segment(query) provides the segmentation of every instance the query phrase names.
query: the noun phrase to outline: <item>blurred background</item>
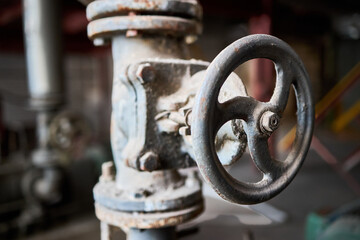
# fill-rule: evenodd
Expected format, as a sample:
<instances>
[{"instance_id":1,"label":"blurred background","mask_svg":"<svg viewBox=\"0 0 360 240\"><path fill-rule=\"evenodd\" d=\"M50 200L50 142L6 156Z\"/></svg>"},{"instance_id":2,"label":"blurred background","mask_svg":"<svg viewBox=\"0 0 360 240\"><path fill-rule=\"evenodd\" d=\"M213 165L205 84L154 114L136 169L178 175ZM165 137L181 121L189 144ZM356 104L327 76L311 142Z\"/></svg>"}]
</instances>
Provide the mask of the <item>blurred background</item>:
<instances>
[{"instance_id":1,"label":"blurred background","mask_svg":"<svg viewBox=\"0 0 360 240\"><path fill-rule=\"evenodd\" d=\"M207 211L200 220L190 226L194 231L183 235L183 239L289 239L316 239L316 232L325 231L331 226L332 236L343 231L351 239L360 239L359 221L360 169L360 2L355 0L302 0L248 0L200 0L204 11L203 34L190 46L193 58L211 61L221 50L234 41L249 34L264 33L276 36L287 42L298 54L303 61L310 75L316 107L315 133L309 154L303 167L291 185L264 206L240 209L232 205L219 205L220 200L207 201ZM38 136L42 134L37 128L47 118L39 116L39 112L48 107L33 107L29 85L25 52L23 4L22 0L0 0L0 140L1 144L0 173L0 239L100 239L100 227L94 213L92 190L101 172L101 163L112 160L110 144L110 128L112 73L111 46L95 47L87 36L86 6L75 0L62 0L58 19L62 42L59 47L63 62L61 79L65 85L61 102L56 108L56 120L50 124L50 132L61 163L55 167L56 171L45 173L34 170L32 160L38 146ZM248 94L262 101L271 98L275 75L272 63L265 60L253 60L239 67L236 71L247 86ZM293 138L293 127L296 123L294 94L292 93L280 131L273 139L273 154L280 158L285 157ZM229 170L234 176L243 180L256 178L256 173L246 153L244 159ZM39 183L41 202L35 201L28 189L31 182L42 177L57 183L53 186ZM329 219L334 219L341 215L351 215L352 217L334 227ZM119 233L119 239L125 239L123 234ZM55 104L49 111L53 114ZM48 154L37 150L37 154Z\"/></svg>"}]
</instances>

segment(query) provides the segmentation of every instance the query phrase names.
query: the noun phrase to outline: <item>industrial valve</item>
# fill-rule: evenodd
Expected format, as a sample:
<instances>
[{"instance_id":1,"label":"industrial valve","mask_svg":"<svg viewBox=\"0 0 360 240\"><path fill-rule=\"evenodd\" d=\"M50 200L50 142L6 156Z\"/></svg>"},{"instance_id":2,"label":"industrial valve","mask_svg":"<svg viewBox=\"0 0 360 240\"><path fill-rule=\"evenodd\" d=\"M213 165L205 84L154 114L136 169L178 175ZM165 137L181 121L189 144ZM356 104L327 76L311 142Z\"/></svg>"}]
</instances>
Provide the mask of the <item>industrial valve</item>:
<instances>
[{"instance_id":1,"label":"industrial valve","mask_svg":"<svg viewBox=\"0 0 360 240\"><path fill-rule=\"evenodd\" d=\"M121 228L128 233L128 239L176 239L175 227L198 216L203 210L203 201L201 189L201 181L197 176L196 166L206 181L226 200L241 204L252 204L265 201L276 195L289 184L300 167L308 150L312 134L314 113L308 76L302 62L293 50L283 41L268 35L252 35L236 41L219 54L212 63L196 60L189 60L187 42L201 32L201 6L194 0L141 0L137 1L121 0L98 0L90 3L87 8L87 16L89 20L88 35L96 45L111 43L114 63L114 73L112 103L111 141L116 169L116 177L113 163L106 163L103 167L103 174L94 189L96 214L102 223L102 239L110 239L113 227ZM274 62L277 74L276 87L270 102L261 102L249 97L240 78L233 71L238 65L255 58L267 58ZM287 102L291 85L295 89L298 109L297 118L298 122L297 135L291 151L285 161L278 161L271 158L267 144L268 138L278 127ZM247 145L257 167L263 174L262 180L256 183L239 182L228 174L223 166L231 164L240 159Z\"/></svg>"},{"instance_id":2,"label":"industrial valve","mask_svg":"<svg viewBox=\"0 0 360 240\"><path fill-rule=\"evenodd\" d=\"M222 51L209 66L203 85L199 91L193 111L192 132L193 145L198 167L205 180L213 187L220 196L229 201L242 204L252 204L265 201L273 197L286 187L294 177L305 158L311 142L314 118L314 112L308 75L302 62L294 51L285 43L277 38L267 35L252 35L241 39L235 42ZM262 172L263 178L258 183L250 183L240 182L231 177L222 166L216 153L214 138L219 128L227 121L240 118L244 124L244 129L247 135L249 150L256 167ZM246 61L255 58L267 58L274 62L277 75L274 93L269 102L264 103L245 95L241 95L222 103L217 102L219 92L227 77L236 67ZM268 138L278 127L282 115L287 103L291 85L295 88L297 103L297 118L298 122L295 141L291 150L285 161L279 161L272 158L268 148Z\"/></svg>"}]
</instances>

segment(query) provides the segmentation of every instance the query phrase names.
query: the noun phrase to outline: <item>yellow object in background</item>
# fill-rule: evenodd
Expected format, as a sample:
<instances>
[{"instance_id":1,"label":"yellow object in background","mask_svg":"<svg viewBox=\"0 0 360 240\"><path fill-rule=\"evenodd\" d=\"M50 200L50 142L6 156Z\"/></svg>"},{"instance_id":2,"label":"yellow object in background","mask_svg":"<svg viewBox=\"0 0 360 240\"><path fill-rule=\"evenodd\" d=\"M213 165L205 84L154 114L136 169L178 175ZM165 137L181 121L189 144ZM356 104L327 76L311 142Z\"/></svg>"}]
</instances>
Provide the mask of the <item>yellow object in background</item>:
<instances>
[{"instance_id":1,"label":"yellow object in background","mask_svg":"<svg viewBox=\"0 0 360 240\"><path fill-rule=\"evenodd\" d=\"M337 133L344 129L350 122L358 116L360 115L360 100L358 100L350 109L337 118L336 119L333 123L332 126L332 130Z\"/></svg>"},{"instance_id":2,"label":"yellow object in background","mask_svg":"<svg viewBox=\"0 0 360 240\"><path fill-rule=\"evenodd\" d=\"M343 78L316 104L315 111L315 122L329 109L331 105L335 103L344 92L355 82L360 79L360 63L357 63L351 70L347 75ZM360 99L355 105L354 105L345 113L336 119L332 125L332 129L336 132L340 131L347 125L357 116L360 114ZM280 140L280 150L284 151L290 148L291 145L294 140L296 132L296 125Z\"/></svg>"}]
</instances>

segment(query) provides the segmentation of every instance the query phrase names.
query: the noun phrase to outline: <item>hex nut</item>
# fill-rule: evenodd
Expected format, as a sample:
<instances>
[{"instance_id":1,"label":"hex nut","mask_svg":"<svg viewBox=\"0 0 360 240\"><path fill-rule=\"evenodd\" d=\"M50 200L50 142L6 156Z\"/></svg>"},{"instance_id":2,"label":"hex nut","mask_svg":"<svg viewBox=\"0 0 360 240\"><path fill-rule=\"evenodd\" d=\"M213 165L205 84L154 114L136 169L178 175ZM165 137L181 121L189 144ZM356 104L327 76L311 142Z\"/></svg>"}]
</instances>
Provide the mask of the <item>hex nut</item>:
<instances>
[{"instance_id":1,"label":"hex nut","mask_svg":"<svg viewBox=\"0 0 360 240\"><path fill-rule=\"evenodd\" d=\"M183 136L190 136L191 134L191 128L187 126L183 126L185 127L181 127L179 130L179 134Z\"/></svg>"},{"instance_id":2,"label":"hex nut","mask_svg":"<svg viewBox=\"0 0 360 240\"><path fill-rule=\"evenodd\" d=\"M105 46L109 44L110 42L110 40L109 39L101 38L95 38L93 41L94 46Z\"/></svg>"},{"instance_id":3,"label":"hex nut","mask_svg":"<svg viewBox=\"0 0 360 240\"><path fill-rule=\"evenodd\" d=\"M151 151L147 152L139 158L139 166L140 170L145 171L150 171L150 172L155 170L158 169L159 165L159 158L157 154Z\"/></svg>"},{"instance_id":4,"label":"hex nut","mask_svg":"<svg viewBox=\"0 0 360 240\"><path fill-rule=\"evenodd\" d=\"M144 64L140 64L136 72L136 76L139 81L143 84L147 82L150 82L154 80L155 78L155 71L153 67L148 63Z\"/></svg>"},{"instance_id":5,"label":"hex nut","mask_svg":"<svg viewBox=\"0 0 360 240\"><path fill-rule=\"evenodd\" d=\"M278 128L280 121L280 120L279 116L275 113L270 111L267 111L263 113L263 114L260 121L261 121L261 130L265 133L270 133L274 131Z\"/></svg>"}]
</instances>

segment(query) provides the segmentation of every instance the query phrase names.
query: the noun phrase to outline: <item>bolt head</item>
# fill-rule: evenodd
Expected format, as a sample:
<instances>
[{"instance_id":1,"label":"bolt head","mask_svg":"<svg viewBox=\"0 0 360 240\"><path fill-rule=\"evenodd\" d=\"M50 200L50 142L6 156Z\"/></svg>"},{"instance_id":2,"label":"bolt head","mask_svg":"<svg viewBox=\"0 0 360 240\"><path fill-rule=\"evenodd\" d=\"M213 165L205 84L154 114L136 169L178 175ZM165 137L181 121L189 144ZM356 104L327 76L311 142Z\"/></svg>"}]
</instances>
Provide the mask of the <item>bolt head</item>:
<instances>
[{"instance_id":1,"label":"bolt head","mask_svg":"<svg viewBox=\"0 0 360 240\"><path fill-rule=\"evenodd\" d=\"M100 181L110 181L114 180L115 174L114 162L110 161L102 164L102 174L100 178Z\"/></svg>"},{"instance_id":2,"label":"bolt head","mask_svg":"<svg viewBox=\"0 0 360 240\"><path fill-rule=\"evenodd\" d=\"M136 72L136 76L139 81L143 84L147 82L150 82L154 80L155 78L155 71L153 67L148 63L144 64L141 64L138 68Z\"/></svg>"},{"instance_id":3,"label":"bolt head","mask_svg":"<svg viewBox=\"0 0 360 240\"><path fill-rule=\"evenodd\" d=\"M150 171L150 172L155 170L158 169L159 165L159 158L157 154L151 151L149 151L140 157L139 162L139 164L140 170L145 171Z\"/></svg>"},{"instance_id":4,"label":"bolt head","mask_svg":"<svg viewBox=\"0 0 360 240\"><path fill-rule=\"evenodd\" d=\"M131 193L133 194L131 194L134 199L146 198L147 197L153 194L150 191L142 189L138 189L140 190L137 190L133 192Z\"/></svg>"},{"instance_id":5,"label":"bolt head","mask_svg":"<svg viewBox=\"0 0 360 240\"><path fill-rule=\"evenodd\" d=\"M109 44L110 42L110 40L108 39L100 38L96 38L93 40L93 44L96 46L104 46Z\"/></svg>"},{"instance_id":6,"label":"bolt head","mask_svg":"<svg viewBox=\"0 0 360 240\"><path fill-rule=\"evenodd\" d=\"M179 130L179 134L183 136L190 136L191 134L191 128L187 126L183 126L185 127L181 127Z\"/></svg>"},{"instance_id":7,"label":"bolt head","mask_svg":"<svg viewBox=\"0 0 360 240\"><path fill-rule=\"evenodd\" d=\"M267 112L264 112L261 118L261 128L263 132L267 133L275 131L278 127L280 122L280 120L279 116L275 113L270 111L265 111Z\"/></svg>"}]
</instances>

